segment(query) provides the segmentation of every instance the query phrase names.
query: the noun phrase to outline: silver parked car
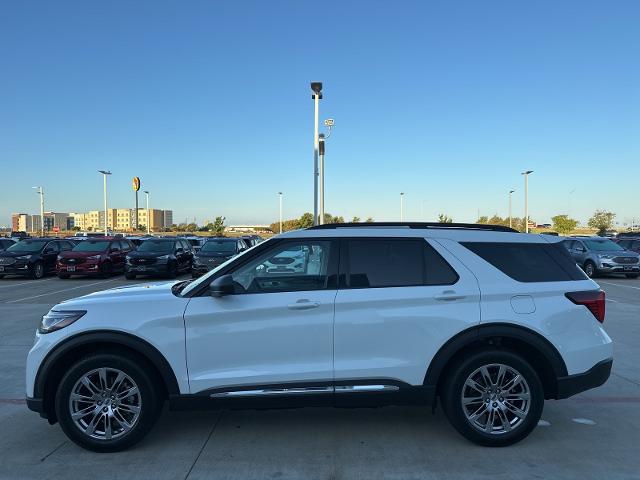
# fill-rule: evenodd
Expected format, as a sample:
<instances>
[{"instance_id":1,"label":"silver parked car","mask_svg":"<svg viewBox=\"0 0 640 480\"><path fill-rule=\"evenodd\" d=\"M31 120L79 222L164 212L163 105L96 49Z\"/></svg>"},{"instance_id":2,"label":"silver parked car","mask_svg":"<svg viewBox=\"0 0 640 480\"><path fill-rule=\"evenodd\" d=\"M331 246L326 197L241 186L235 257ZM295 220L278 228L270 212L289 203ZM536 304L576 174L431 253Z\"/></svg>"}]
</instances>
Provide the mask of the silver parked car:
<instances>
[{"instance_id":1,"label":"silver parked car","mask_svg":"<svg viewBox=\"0 0 640 480\"><path fill-rule=\"evenodd\" d=\"M638 278L640 275L640 255L635 252L628 251L608 238L596 237L571 237L564 241L564 244L575 261L585 272L589 277L593 277L599 274L608 273L624 274L629 278Z\"/></svg>"}]
</instances>

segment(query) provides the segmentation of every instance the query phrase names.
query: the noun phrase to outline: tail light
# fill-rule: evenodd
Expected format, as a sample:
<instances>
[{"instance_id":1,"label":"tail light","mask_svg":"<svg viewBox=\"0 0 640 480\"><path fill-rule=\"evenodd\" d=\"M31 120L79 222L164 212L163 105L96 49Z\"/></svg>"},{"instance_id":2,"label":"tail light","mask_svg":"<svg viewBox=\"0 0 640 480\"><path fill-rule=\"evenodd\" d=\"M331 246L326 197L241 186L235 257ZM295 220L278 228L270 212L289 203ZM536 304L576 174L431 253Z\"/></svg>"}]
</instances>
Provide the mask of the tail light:
<instances>
[{"instance_id":1,"label":"tail light","mask_svg":"<svg viewBox=\"0 0 640 480\"><path fill-rule=\"evenodd\" d=\"M593 290L591 291L587 291L571 292L565 293L566 297L575 304L579 305L583 305L588 308L597 320L601 323L603 323L605 318L605 292L601 290Z\"/></svg>"}]
</instances>

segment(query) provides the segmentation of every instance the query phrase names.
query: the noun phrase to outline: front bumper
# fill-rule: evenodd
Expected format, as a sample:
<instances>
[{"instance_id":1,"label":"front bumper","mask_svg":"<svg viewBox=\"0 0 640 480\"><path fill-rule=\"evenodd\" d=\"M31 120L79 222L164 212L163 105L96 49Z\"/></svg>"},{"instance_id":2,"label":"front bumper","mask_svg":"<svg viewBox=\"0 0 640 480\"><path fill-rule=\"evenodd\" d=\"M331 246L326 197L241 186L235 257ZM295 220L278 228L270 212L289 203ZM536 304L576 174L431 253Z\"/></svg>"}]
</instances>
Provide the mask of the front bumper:
<instances>
[{"instance_id":1,"label":"front bumper","mask_svg":"<svg viewBox=\"0 0 640 480\"><path fill-rule=\"evenodd\" d=\"M598 363L590 369L583 373L557 378L557 394L556 399L565 399L581 392L601 386L606 382L610 375L613 359L607 359Z\"/></svg>"},{"instance_id":2,"label":"front bumper","mask_svg":"<svg viewBox=\"0 0 640 480\"><path fill-rule=\"evenodd\" d=\"M96 263L85 263L73 265L69 265L63 264L58 263L56 267L56 272L59 273L73 275L87 275L96 274L100 273L100 264Z\"/></svg>"},{"instance_id":3,"label":"front bumper","mask_svg":"<svg viewBox=\"0 0 640 480\"><path fill-rule=\"evenodd\" d=\"M598 268L599 271L609 273L640 273L640 264L621 264L605 260L602 260Z\"/></svg>"},{"instance_id":4,"label":"front bumper","mask_svg":"<svg viewBox=\"0 0 640 480\"><path fill-rule=\"evenodd\" d=\"M16 262L16 263L10 265L6 265L0 266L0 275L28 275L30 272L30 268L28 263L20 263Z\"/></svg>"},{"instance_id":5,"label":"front bumper","mask_svg":"<svg viewBox=\"0 0 640 480\"><path fill-rule=\"evenodd\" d=\"M154 264L144 265L139 265L125 264L125 273L134 273L137 275L167 275L170 271L169 266L170 268L170 263L158 263Z\"/></svg>"}]
</instances>

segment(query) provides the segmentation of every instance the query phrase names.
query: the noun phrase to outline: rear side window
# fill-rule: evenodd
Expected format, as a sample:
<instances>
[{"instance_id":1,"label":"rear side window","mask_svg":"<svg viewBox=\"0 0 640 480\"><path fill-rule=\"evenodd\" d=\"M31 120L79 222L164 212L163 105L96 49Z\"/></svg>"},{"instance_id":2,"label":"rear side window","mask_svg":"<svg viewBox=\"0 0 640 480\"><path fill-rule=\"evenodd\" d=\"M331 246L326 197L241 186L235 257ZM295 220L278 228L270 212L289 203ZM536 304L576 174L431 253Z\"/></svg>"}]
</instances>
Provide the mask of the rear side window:
<instances>
[{"instance_id":1,"label":"rear side window","mask_svg":"<svg viewBox=\"0 0 640 480\"><path fill-rule=\"evenodd\" d=\"M398 287L409 286L438 285L448 285L457 282L458 276L449 264L429 245L422 239L361 239L348 241L348 287L354 288Z\"/></svg>"},{"instance_id":2,"label":"rear side window","mask_svg":"<svg viewBox=\"0 0 640 480\"><path fill-rule=\"evenodd\" d=\"M582 280L587 278L583 272L579 269L564 246L560 243L551 244L533 243L503 243L481 242L462 242L461 244L510 277L521 282L544 282Z\"/></svg>"}]
</instances>

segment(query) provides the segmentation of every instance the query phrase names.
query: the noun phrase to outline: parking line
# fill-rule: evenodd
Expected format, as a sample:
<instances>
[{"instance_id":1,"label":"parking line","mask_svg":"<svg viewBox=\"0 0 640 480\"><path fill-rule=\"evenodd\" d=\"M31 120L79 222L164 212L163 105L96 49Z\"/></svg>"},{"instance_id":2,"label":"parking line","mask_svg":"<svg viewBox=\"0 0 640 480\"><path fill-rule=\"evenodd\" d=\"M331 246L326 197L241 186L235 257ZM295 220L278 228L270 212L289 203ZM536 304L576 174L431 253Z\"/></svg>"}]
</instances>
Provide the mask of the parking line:
<instances>
[{"instance_id":1,"label":"parking line","mask_svg":"<svg viewBox=\"0 0 640 480\"><path fill-rule=\"evenodd\" d=\"M120 279L116 279L108 280L86 284L74 287L56 291L28 297L23 298L9 301L4 303L15 303L27 300L38 298L45 296L51 295L68 291L74 290L91 286L101 284L107 283L115 281Z\"/></svg>"},{"instance_id":2,"label":"parking line","mask_svg":"<svg viewBox=\"0 0 640 480\"><path fill-rule=\"evenodd\" d=\"M42 283L47 281L56 280L58 279L54 278L48 278L50 279L36 280L32 280L27 282L23 282L15 284L4 285L0 285L0 288L6 288L23 285L28 284Z\"/></svg>"},{"instance_id":3,"label":"parking line","mask_svg":"<svg viewBox=\"0 0 640 480\"><path fill-rule=\"evenodd\" d=\"M612 285L622 287L632 288L633 289L640 290L640 287L637 287L628 285L624 285L615 283L607 282L598 282L608 285Z\"/></svg>"}]
</instances>

